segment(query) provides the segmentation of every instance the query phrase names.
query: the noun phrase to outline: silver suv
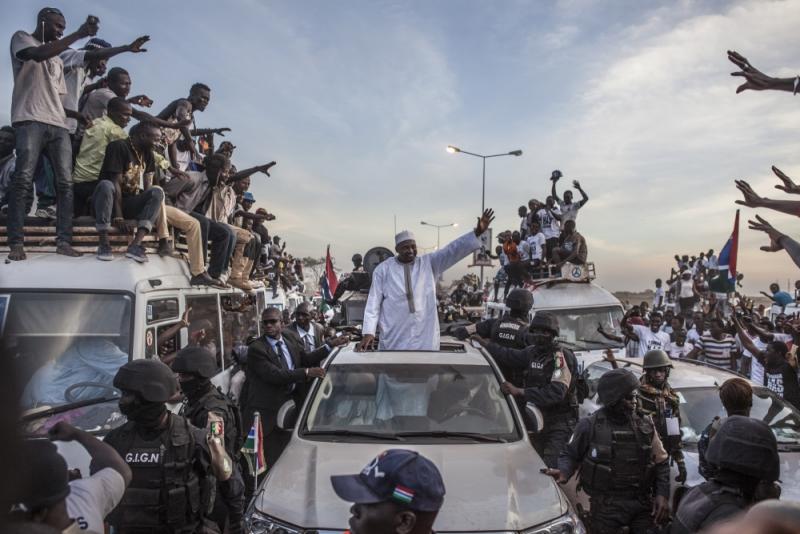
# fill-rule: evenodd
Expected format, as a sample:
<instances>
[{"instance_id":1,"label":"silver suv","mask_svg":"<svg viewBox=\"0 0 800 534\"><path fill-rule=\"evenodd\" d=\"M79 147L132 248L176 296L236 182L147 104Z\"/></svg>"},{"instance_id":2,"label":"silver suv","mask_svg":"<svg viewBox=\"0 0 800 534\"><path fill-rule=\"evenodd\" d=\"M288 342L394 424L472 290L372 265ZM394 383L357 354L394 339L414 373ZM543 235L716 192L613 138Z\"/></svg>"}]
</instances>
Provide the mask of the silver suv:
<instances>
[{"instance_id":1,"label":"silver suv","mask_svg":"<svg viewBox=\"0 0 800 534\"><path fill-rule=\"evenodd\" d=\"M501 375L489 355L464 343L443 343L439 352L354 352L351 345L334 353L325 361L326 377L317 381L298 414L288 405L279 416L278 425L293 431L289 446L267 475L248 513L249 531L254 534L275 533L342 532L347 528L350 504L339 499L331 488L330 475L357 473L369 459L389 448L405 448L418 451L436 464L444 479L447 496L434 526L439 533L479 532L541 534L586 532L564 495L551 478L540 472L545 466L528 439L516 403L500 391Z\"/></svg>"}]
</instances>

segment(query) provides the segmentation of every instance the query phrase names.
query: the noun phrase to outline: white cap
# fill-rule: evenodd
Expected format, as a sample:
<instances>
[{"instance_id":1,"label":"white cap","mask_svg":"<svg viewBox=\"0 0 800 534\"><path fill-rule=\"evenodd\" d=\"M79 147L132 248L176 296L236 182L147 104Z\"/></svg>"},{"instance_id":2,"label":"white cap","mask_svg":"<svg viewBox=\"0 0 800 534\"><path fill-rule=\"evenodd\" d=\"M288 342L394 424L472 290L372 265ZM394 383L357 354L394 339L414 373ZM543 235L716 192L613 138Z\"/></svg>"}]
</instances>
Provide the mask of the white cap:
<instances>
[{"instance_id":1,"label":"white cap","mask_svg":"<svg viewBox=\"0 0 800 534\"><path fill-rule=\"evenodd\" d=\"M395 244L396 246L405 241L415 241L415 237L413 233L407 230L403 230L395 236Z\"/></svg>"}]
</instances>

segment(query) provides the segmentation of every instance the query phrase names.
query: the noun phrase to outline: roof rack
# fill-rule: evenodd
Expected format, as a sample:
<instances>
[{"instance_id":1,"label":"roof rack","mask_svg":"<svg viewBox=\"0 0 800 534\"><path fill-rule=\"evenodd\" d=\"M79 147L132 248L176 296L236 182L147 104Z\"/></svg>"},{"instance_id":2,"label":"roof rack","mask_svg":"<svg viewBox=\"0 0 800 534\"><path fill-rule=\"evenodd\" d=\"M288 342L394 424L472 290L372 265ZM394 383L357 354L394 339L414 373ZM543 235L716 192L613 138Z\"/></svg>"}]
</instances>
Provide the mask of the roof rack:
<instances>
[{"instance_id":1,"label":"roof rack","mask_svg":"<svg viewBox=\"0 0 800 534\"><path fill-rule=\"evenodd\" d=\"M54 253L56 250L57 230L53 221L36 217L26 217L24 223L24 245L27 252ZM72 245L76 250L86 253L94 253L99 245L99 234L96 230L93 217L84 216L73 219L73 231ZM109 242L114 253L124 253L133 240L133 234L123 233L113 227L108 232ZM10 251L8 241L7 218L3 216L0 220L0 253L6 253ZM157 237L151 232L146 235L142 243L148 253L156 253L157 245ZM175 250L182 253L187 253L186 241L183 234L172 233ZM136 220L128 220L128 225L136 226Z\"/></svg>"},{"instance_id":2,"label":"roof rack","mask_svg":"<svg viewBox=\"0 0 800 534\"><path fill-rule=\"evenodd\" d=\"M592 262L588 262L581 265L566 263L559 269L556 265L549 265L537 268L532 268L527 272L528 277L523 288L532 291L540 287L553 285L559 283L586 283L590 282L596 278L595 264ZM503 304L505 300L498 296L498 300L488 300L488 304Z\"/></svg>"}]
</instances>

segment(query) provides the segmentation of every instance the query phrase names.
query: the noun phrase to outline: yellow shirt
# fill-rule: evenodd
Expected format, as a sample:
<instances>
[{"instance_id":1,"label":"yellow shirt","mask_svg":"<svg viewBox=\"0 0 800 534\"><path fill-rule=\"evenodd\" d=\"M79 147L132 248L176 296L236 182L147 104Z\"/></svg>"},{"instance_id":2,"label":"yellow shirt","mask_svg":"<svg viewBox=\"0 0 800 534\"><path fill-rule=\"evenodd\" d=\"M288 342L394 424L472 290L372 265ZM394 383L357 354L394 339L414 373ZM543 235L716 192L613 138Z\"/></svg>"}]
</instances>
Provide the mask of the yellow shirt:
<instances>
[{"instance_id":1,"label":"yellow shirt","mask_svg":"<svg viewBox=\"0 0 800 534\"><path fill-rule=\"evenodd\" d=\"M73 182L77 183L94 181L98 180L99 175L103 162L107 145L113 141L127 138L127 133L106 115L93 121L93 126L86 131L81 144L80 151L77 157L73 173Z\"/></svg>"}]
</instances>

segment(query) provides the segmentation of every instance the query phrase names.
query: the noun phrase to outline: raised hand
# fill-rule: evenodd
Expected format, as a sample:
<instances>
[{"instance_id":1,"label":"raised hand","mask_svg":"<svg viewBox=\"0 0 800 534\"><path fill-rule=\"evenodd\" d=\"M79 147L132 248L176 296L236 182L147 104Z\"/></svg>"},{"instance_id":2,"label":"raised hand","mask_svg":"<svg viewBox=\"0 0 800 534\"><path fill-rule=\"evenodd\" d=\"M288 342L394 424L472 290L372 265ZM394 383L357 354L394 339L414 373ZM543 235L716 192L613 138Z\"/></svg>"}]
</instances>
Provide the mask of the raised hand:
<instances>
[{"instance_id":1,"label":"raised hand","mask_svg":"<svg viewBox=\"0 0 800 534\"><path fill-rule=\"evenodd\" d=\"M735 180L736 187L743 194L744 198L743 200L735 200L736 204L745 205L743 206L755 208L764 206L764 198L759 196L745 180Z\"/></svg>"},{"instance_id":2,"label":"raised hand","mask_svg":"<svg viewBox=\"0 0 800 534\"><path fill-rule=\"evenodd\" d=\"M745 57L735 51L727 51L728 59L738 67L741 71L732 73L731 76L741 77L745 78L745 82L736 88L736 93L738 94L748 89L757 91L770 89L774 88L776 80L772 77L765 74L753 67Z\"/></svg>"},{"instance_id":3,"label":"raised hand","mask_svg":"<svg viewBox=\"0 0 800 534\"><path fill-rule=\"evenodd\" d=\"M773 227L770 223L756 214L756 221L748 220L749 228L753 230L765 232L769 237L771 244L760 247L761 251L772 252L782 251L783 247L779 242L784 235Z\"/></svg>"},{"instance_id":4,"label":"raised hand","mask_svg":"<svg viewBox=\"0 0 800 534\"><path fill-rule=\"evenodd\" d=\"M578 180L573 180L573 185L576 189L580 190L581 188L581 186Z\"/></svg>"},{"instance_id":5,"label":"raised hand","mask_svg":"<svg viewBox=\"0 0 800 534\"><path fill-rule=\"evenodd\" d=\"M475 230L475 235L478 236L482 235L489 227L491 223L494 219L494 213L492 209L486 209L483 213L481 217L478 218L477 224Z\"/></svg>"},{"instance_id":6,"label":"raised hand","mask_svg":"<svg viewBox=\"0 0 800 534\"><path fill-rule=\"evenodd\" d=\"M128 99L128 102L142 107L151 107L154 101L146 95L138 95Z\"/></svg>"},{"instance_id":7,"label":"raised hand","mask_svg":"<svg viewBox=\"0 0 800 534\"><path fill-rule=\"evenodd\" d=\"M99 29L99 20L96 16L88 15L86 21L78 28L77 33L83 37L93 37L98 33Z\"/></svg>"},{"instance_id":8,"label":"raised hand","mask_svg":"<svg viewBox=\"0 0 800 534\"><path fill-rule=\"evenodd\" d=\"M276 165L276 161L272 161L272 162L262 165L258 167L258 171L265 173L267 176L271 176L269 172L268 173L269 169L270 169Z\"/></svg>"},{"instance_id":9,"label":"raised hand","mask_svg":"<svg viewBox=\"0 0 800 534\"><path fill-rule=\"evenodd\" d=\"M131 43L127 47L129 52L136 53L147 52L147 49L141 47L145 44L150 40L149 36L145 35L138 38Z\"/></svg>"},{"instance_id":10,"label":"raised hand","mask_svg":"<svg viewBox=\"0 0 800 534\"><path fill-rule=\"evenodd\" d=\"M783 185L775 185L774 187L787 193L794 194L800 194L800 185L795 184L792 179L775 166L773 165L771 168L774 173L783 183Z\"/></svg>"}]
</instances>

